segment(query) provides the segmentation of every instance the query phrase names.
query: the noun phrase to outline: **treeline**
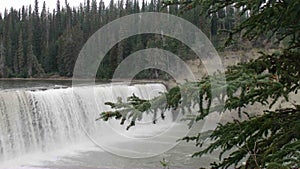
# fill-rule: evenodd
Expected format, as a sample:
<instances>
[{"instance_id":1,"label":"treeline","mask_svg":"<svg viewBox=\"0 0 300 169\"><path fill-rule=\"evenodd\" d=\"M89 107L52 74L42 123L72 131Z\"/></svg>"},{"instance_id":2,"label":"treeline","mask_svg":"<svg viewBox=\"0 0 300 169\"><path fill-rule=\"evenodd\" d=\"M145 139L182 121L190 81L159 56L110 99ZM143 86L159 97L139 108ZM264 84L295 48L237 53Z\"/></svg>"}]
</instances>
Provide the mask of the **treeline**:
<instances>
[{"instance_id":1,"label":"treeline","mask_svg":"<svg viewBox=\"0 0 300 169\"><path fill-rule=\"evenodd\" d=\"M4 78L9 77L49 77L54 75L58 76L71 77L77 56L83 45L86 41L93 33L106 24L120 17L134 13L145 12L164 12L177 15L181 9L179 5L170 6L167 8L162 8L163 3L159 0L155 0L139 2L138 0L120 0L116 2L112 0L106 7L103 1L91 0L87 0L84 4L80 4L79 7L71 7L66 0L64 5L58 0L56 9L50 11L44 1L43 8L39 10L39 2L36 0L34 5L20 9L15 9L5 10L4 14L0 14L0 77ZM185 57L182 59L189 59L194 57L192 52L185 46L179 42L173 39L159 35L137 35L119 43L108 54L100 66L98 72L99 78L108 79L112 76L114 70L123 59L135 51L151 47L159 47L170 51ZM218 47L225 37L219 30L232 30L237 22L241 22L246 16L239 16L236 8L232 7L227 7L215 14L205 17L199 15L201 11L201 7L197 7L192 10L179 15L196 25L210 38L213 43ZM241 43L235 45L236 49L241 48Z\"/></svg>"}]
</instances>

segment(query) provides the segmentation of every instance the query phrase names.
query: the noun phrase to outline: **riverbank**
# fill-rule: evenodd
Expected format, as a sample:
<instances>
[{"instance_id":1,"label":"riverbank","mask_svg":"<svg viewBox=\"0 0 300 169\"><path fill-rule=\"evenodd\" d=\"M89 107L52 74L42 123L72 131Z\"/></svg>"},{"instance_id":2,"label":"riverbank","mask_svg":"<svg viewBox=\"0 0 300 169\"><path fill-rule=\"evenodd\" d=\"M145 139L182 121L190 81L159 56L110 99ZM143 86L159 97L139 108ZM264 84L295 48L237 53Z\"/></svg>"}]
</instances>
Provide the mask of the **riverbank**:
<instances>
[{"instance_id":1,"label":"riverbank","mask_svg":"<svg viewBox=\"0 0 300 169\"><path fill-rule=\"evenodd\" d=\"M246 62L252 59L259 57L259 51L263 50L264 49L258 50L260 49L251 49L253 50L245 51L231 51L219 52L220 60L221 58L224 68L225 68L229 66L235 65L242 62ZM46 77L28 78L0 78L0 81L21 81L30 82L28 81L37 82L41 81L56 82L64 82L72 84L72 77L62 77L58 75L50 75ZM201 63L200 59L195 59L193 60L189 60L185 61L190 69L193 73L196 79L196 80L200 80L203 76L207 75L207 73L205 67L205 63ZM169 89L177 85L177 83L179 83L172 79L167 80L159 79L135 79L131 81L131 84L148 83L161 83L163 84ZM111 83L112 81L111 79L95 79L95 82L102 83ZM114 83L115 82L123 82L128 80L120 79L118 80L113 80ZM79 81L84 82L85 80L86 79L82 79ZM183 80L186 77L182 77ZM265 50L264 52L269 52ZM90 80L92 79L88 79L88 81Z\"/></svg>"},{"instance_id":2,"label":"riverbank","mask_svg":"<svg viewBox=\"0 0 300 169\"><path fill-rule=\"evenodd\" d=\"M68 78L63 77L59 78L0 78L0 81L72 81L72 78Z\"/></svg>"}]
</instances>

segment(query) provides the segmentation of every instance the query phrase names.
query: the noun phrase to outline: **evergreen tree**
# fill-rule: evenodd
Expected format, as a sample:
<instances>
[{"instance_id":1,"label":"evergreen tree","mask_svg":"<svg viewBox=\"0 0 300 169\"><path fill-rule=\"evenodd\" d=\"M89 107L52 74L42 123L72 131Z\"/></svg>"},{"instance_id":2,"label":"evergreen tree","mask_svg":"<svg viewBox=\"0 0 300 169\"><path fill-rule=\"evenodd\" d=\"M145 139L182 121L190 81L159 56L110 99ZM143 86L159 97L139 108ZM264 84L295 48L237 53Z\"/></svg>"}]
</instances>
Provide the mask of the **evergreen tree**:
<instances>
[{"instance_id":1,"label":"evergreen tree","mask_svg":"<svg viewBox=\"0 0 300 169\"><path fill-rule=\"evenodd\" d=\"M1 36L0 38L0 76L1 78L5 78L7 77L7 73L5 65L6 65L5 52L4 44Z\"/></svg>"},{"instance_id":2,"label":"evergreen tree","mask_svg":"<svg viewBox=\"0 0 300 169\"><path fill-rule=\"evenodd\" d=\"M70 77L74 74L72 74L75 63L76 60L81 48L83 41L83 31L81 30L79 25L73 27L70 31L66 31L61 38L60 38L58 42L58 46L59 46L57 59L58 63L58 67L60 75Z\"/></svg>"},{"instance_id":3,"label":"evergreen tree","mask_svg":"<svg viewBox=\"0 0 300 169\"><path fill-rule=\"evenodd\" d=\"M7 69L9 76L11 76L12 70L13 55L12 50L12 37L13 33L12 18L12 13L10 13L13 11L11 8L11 12L10 11L9 15L6 9L5 12L5 18L7 18L4 23L4 41L5 55L5 66Z\"/></svg>"},{"instance_id":4,"label":"evergreen tree","mask_svg":"<svg viewBox=\"0 0 300 169\"><path fill-rule=\"evenodd\" d=\"M91 32L94 33L99 27L100 23L99 23L100 21L98 17L97 11L98 12L97 2L96 0L92 0L92 3L91 8L92 6L91 13Z\"/></svg>"},{"instance_id":5,"label":"evergreen tree","mask_svg":"<svg viewBox=\"0 0 300 169\"><path fill-rule=\"evenodd\" d=\"M218 40L216 37L217 37L218 29L218 21L217 14L215 13L213 13L211 19L211 31L210 36L211 34L210 40L212 41L215 46Z\"/></svg>"},{"instance_id":6,"label":"evergreen tree","mask_svg":"<svg viewBox=\"0 0 300 169\"><path fill-rule=\"evenodd\" d=\"M27 60L27 63L26 61L27 65L27 73L28 77L30 77L31 79L33 72L33 54L34 56L33 52L33 48L31 42L28 44L27 53L27 58L26 56Z\"/></svg>"},{"instance_id":7,"label":"evergreen tree","mask_svg":"<svg viewBox=\"0 0 300 169\"><path fill-rule=\"evenodd\" d=\"M41 58L42 46L41 47L42 43L41 39L42 33L40 20L39 13L39 5L38 0L35 0L34 11L33 10L32 23L33 25L32 30L34 33L32 38L33 38L32 44L34 55L37 56L38 60L41 61L42 61L43 58Z\"/></svg>"},{"instance_id":8,"label":"evergreen tree","mask_svg":"<svg viewBox=\"0 0 300 169\"><path fill-rule=\"evenodd\" d=\"M48 69L47 69L49 62L49 52L50 34L50 24L49 17L47 16L49 12L48 12L46 8L46 4L44 0L43 7L41 13L40 19L41 23L41 28L40 28L42 33L41 36L41 57L40 55L41 60L40 62L47 72L50 70Z\"/></svg>"},{"instance_id":9,"label":"evergreen tree","mask_svg":"<svg viewBox=\"0 0 300 169\"><path fill-rule=\"evenodd\" d=\"M28 38L27 53L26 57L27 59L26 63L27 65L27 75L28 77L32 77L33 73L33 57L34 53L33 52L32 37L33 36L32 34L32 30L30 25L29 23L28 34Z\"/></svg>"},{"instance_id":10,"label":"evergreen tree","mask_svg":"<svg viewBox=\"0 0 300 169\"><path fill-rule=\"evenodd\" d=\"M14 72L15 74L19 74L19 68L18 57L17 52L14 56L13 62L13 66Z\"/></svg>"},{"instance_id":11,"label":"evergreen tree","mask_svg":"<svg viewBox=\"0 0 300 169\"><path fill-rule=\"evenodd\" d=\"M62 23L61 8L60 0L57 0L56 7L56 11L53 12L53 16L55 17L55 26L54 30L56 31L55 33L55 37L56 39L61 35L63 30Z\"/></svg>"},{"instance_id":12,"label":"evergreen tree","mask_svg":"<svg viewBox=\"0 0 300 169\"><path fill-rule=\"evenodd\" d=\"M20 30L18 44L18 49L16 55L18 60L18 64L19 68L18 67L19 73L22 75L20 76L26 77L25 74L26 69L25 66L24 54L23 43L23 34L22 30Z\"/></svg>"},{"instance_id":13,"label":"evergreen tree","mask_svg":"<svg viewBox=\"0 0 300 169\"><path fill-rule=\"evenodd\" d=\"M90 10L91 12L90 4L90 0L87 0L86 3L84 15L84 22L82 26L83 26L84 38L87 39L88 39L88 38L91 34L91 15Z\"/></svg>"},{"instance_id":14,"label":"evergreen tree","mask_svg":"<svg viewBox=\"0 0 300 169\"><path fill-rule=\"evenodd\" d=\"M105 5L103 1L104 0L100 0L99 5L98 16L99 20L100 18L99 27L102 27L105 22L104 17L105 12L104 14L105 11Z\"/></svg>"},{"instance_id":15,"label":"evergreen tree","mask_svg":"<svg viewBox=\"0 0 300 169\"><path fill-rule=\"evenodd\" d=\"M142 12L146 12L146 4L145 0L143 0L142 3L141 13Z\"/></svg>"}]
</instances>

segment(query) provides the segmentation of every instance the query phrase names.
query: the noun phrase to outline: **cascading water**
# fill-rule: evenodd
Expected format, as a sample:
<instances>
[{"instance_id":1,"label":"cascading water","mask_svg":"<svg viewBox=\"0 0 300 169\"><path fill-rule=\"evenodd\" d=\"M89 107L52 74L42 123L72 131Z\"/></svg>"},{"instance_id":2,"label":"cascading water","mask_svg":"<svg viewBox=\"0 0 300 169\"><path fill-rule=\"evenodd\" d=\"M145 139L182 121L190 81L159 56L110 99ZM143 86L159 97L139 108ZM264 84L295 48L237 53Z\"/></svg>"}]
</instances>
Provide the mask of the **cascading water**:
<instances>
[{"instance_id":1,"label":"cascading water","mask_svg":"<svg viewBox=\"0 0 300 169\"><path fill-rule=\"evenodd\" d=\"M113 90L111 90L111 85L101 85L93 87L94 94L93 98L87 91L92 87L78 87L80 92L73 93L73 88L40 90L32 91L28 90L0 91L0 163L6 160L12 159L16 157L36 152L45 152L63 147L83 141L87 141L86 133L93 137L102 134L98 130L101 122L95 120L98 116L100 111L105 111L110 109L102 103L108 101L116 101L118 97L126 98L133 93L142 98L150 98L158 95L159 92L167 91L163 84L145 84L143 85L126 86L124 85L115 85ZM98 104L92 104L96 100Z\"/></svg>"}]
</instances>

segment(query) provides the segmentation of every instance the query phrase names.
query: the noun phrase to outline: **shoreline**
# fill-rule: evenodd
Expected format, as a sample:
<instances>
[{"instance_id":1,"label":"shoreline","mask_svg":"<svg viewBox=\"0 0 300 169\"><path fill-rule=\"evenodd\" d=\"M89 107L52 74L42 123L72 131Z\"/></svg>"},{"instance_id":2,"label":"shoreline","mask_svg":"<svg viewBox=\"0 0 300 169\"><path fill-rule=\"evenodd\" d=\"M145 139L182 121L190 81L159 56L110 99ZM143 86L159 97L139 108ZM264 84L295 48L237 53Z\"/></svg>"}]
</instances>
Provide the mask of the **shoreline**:
<instances>
[{"instance_id":1,"label":"shoreline","mask_svg":"<svg viewBox=\"0 0 300 169\"><path fill-rule=\"evenodd\" d=\"M70 82L72 83L73 78L70 78L63 77L59 78L0 78L0 82L13 82L22 81L26 82L33 81L39 82L40 81L47 81L52 82L50 81L55 81L60 82L58 81L65 82ZM164 85L165 87L166 85L167 90L171 89L171 88L176 86L177 84L175 81L171 80L153 79L133 79L135 80L131 80L130 83L131 85L140 84L159 83ZM99 79L95 79L95 82L106 83L116 83L129 82L125 79L121 79L115 80L110 79L108 80ZM84 81L89 81L92 79L78 79L79 81L84 83Z\"/></svg>"},{"instance_id":2,"label":"shoreline","mask_svg":"<svg viewBox=\"0 0 300 169\"><path fill-rule=\"evenodd\" d=\"M0 78L0 81L72 81L72 78Z\"/></svg>"}]
</instances>

